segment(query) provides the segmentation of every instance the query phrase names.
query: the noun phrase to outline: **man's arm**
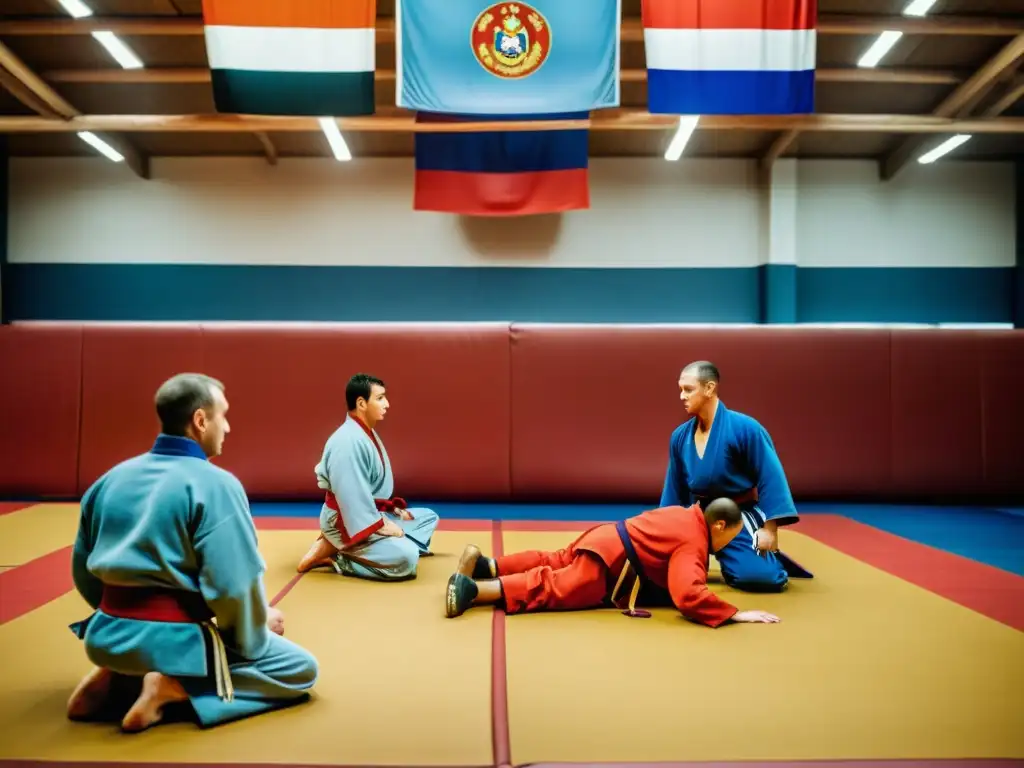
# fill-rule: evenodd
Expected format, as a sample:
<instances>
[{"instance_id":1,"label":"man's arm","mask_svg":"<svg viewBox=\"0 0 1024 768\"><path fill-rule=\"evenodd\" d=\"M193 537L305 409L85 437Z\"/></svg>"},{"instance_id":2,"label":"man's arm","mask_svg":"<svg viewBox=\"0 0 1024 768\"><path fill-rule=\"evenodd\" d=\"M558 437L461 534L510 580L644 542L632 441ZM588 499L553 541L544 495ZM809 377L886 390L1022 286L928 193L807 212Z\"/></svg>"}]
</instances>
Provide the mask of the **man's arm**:
<instances>
[{"instance_id":1,"label":"man's arm","mask_svg":"<svg viewBox=\"0 0 1024 768\"><path fill-rule=\"evenodd\" d=\"M670 437L668 465L659 507L676 506L688 506L690 497L685 467L681 453L683 428L679 426Z\"/></svg>"},{"instance_id":2,"label":"man's arm","mask_svg":"<svg viewBox=\"0 0 1024 768\"><path fill-rule=\"evenodd\" d=\"M669 590L673 603L687 619L715 628L727 623L778 623L778 617L760 610L740 611L734 606L711 592L707 586L705 562L694 545L686 544L677 549L670 559L668 575Z\"/></svg>"},{"instance_id":3,"label":"man's arm","mask_svg":"<svg viewBox=\"0 0 1024 768\"><path fill-rule=\"evenodd\" d=\"M103 583L88 570L87 562L92 548L92 507L103 478L100 478L86 491L81 500L79 525L72 553L72 574L75 587L84 600L95 610L99 606L103 591Z\"/></svg>"},{"instance_id":4,"label":"man's arm","mask_svg":"<svg viewBox=\"0 0 1024 768\"><path fill-rule=\"evenodd\" d=\"M765 514L767 522L765 528L774 535L779 524L787 525L798 521L798 515L781 462L768 432L759 424L753 423L744 430L742 442L747 463L750 471L756 479L759 506Z\"/></svg>"},{"instance_id":5,"label":"man's arm","mask_svg":"<svg viewBox=\"0 0 1024 768\"><path fill-rule=\"evenodd\" d=\"M686 618L692 621L713 627L718 627L737 614L738 609L711 592L707 585L706 561L701 558L696 546L692 544L684 544L675 551L670 558L668 572L668 588L673 603Z\"/></svg>"},{"instance_id":6,"label":"man's arm","mask_svg":"<svg viewBox=\"0 0 1024 768\"><path fill-rule=\"evenodd\" d=\"M198 526L192 542L199 566L199 583L201 594L216 618L218 628L226 644L245 658L255 658L261 655L269 641L268 604L263 581L265 564L259 551L256 533L245 492L238 480L228 475L223 480L215 481L203 496L203 508L199 512Z\"/></svg>"}]
</instances>

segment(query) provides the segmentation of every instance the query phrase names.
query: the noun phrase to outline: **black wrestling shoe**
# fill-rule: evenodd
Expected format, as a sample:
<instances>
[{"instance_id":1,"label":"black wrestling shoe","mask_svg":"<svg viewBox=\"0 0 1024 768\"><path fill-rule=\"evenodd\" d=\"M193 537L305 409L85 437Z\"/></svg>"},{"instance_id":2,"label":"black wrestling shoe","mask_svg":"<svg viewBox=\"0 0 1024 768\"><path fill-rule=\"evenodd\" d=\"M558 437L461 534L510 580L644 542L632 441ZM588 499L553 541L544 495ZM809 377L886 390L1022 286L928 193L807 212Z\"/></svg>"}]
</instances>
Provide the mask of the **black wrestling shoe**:
<instances>
[{"instance_id":1,"label":"black wrestling shoe","mask_svg":"<svg viewBox=\"0 0 1024 768\"><path fill-rule=\"evenodd\" d=\"M492 558L480 554L473 567L472 576L474 580L493 579L497 578L496 561Z\"/></svg>"},{"instance_id":2,"label":"black wrestling shoe","mask_svg":"<svg viewBox=\"0 0 1024 768\"><path fill-rule=\"evenodd\" d=\"M448 582L446 590L446 617L451 618L459 616L471 606L478 593L478 587L472 579L460 573L453 573Z\"/></svg>"}]
</instances>

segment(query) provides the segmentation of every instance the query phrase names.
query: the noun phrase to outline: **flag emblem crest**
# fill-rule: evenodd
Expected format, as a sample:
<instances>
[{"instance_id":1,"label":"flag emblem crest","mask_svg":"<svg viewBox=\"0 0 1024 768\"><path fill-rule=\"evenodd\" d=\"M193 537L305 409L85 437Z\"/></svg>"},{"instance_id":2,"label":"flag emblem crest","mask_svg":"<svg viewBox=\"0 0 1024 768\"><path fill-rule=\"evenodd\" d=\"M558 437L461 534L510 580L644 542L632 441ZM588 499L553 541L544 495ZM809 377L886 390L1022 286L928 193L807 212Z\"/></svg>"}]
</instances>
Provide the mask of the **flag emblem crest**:
<instances>
[{"instance_id":1,"label":"flag emblem crest","mask_svg":"<svg viewBox=\"0 0 1024 768\"><path fill-rule=\"evenodd\" d=\"M475 20L471 34L471 44L476 59L486 71L497 77L505 79L521 79L535 73L548 58L551 44L551 32L547 19L536 9L523 3L499 3L484 10Z\"/></svg>"}]
</instances>

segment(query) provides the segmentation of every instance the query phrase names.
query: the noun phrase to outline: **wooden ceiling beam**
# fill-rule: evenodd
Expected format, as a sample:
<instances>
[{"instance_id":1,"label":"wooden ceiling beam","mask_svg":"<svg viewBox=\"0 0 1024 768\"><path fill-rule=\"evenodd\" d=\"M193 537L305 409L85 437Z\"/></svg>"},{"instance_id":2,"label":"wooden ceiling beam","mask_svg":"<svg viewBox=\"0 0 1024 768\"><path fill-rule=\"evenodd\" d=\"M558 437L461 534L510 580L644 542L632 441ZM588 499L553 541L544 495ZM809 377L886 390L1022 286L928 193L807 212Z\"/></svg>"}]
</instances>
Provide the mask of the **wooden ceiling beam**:
<instances>
[{"instance_id":1,"label":"wooden ceiling beam","mask_svg":"<svg viewBox=\"0 0 1024 768\"><path fill-rule=\"evenodd\" d=\"M974 106L1024 54L1024 34L1020 34L1008 43L972 76L953 91L933 110L932 116L943 118L965 118ZM884 180L891 180L909 163L921 146L922 139L918 137L910 137L902 142L880 160L880 177ZM950 130L950 133L972 133L968 130Z\"/></svg>"},{"instance_id":2,"label":"wooden ceiling beam","mask_svg":"<svg viewBox=\"0 0 1024 768\"><path fill-rule=\"evenodd\" d=\"M819 114L805 115L702 116L699 129L707 130L850 132L927 134L960 132L971 133L1024 134L1024 117L1004 117L960 119L921 115ZM204 115L85 115L67 120L14 116L0 118L0 133L44 133L78 131L247 133L319 132L319 123L316 117L279 117L208 114ZM580 129L601 130L675 130L679 119L671 115L653 115L639 109L611 109L594 112L590 120L509 121L434 123L416 123L410 112L396 108L380 108L374 116L338 118L340 130L354 132L471 132L483 130L519 131Z\"/></svg>"},{"instance_id":3,"label":"wooden ceiling beam","mask_svg":"<svg viewBox=\"0 0 1024 768\"><path fill-rule=\"evenodd\" d=\"M267 133L262 131L256 131L255 135L262 147L266 158L269 165L276 165L278 158L277 150L275 146Z\"/></svg>"},{"instance_id":4,"label":"wooden ceiling beam","mask_svg":"<svg viewBox=\"0 0 1024 768\"><path fill-rule=\"evenodd\" d=\"M211 81L210 69L203 67L179 67L130 70L109 68L99 69L71 69L53 70L40 73L43 79L51 83L119 84L205 84ZM845 68L821 68L816 71L817 82L906 84L913 85L957 85L968 77L969 73L946 70L889 68L885 69L849 67ZM621 73L622 82L647 82L647 73L645 69L624 69ZM379 81L394 81L396 74L394 69L379 69L374 73Z\"/></svg>"},{"instance_id":5,"label":"wooden ceiling beam","mask_svg":"<svg viewBox=\"0 0 1024 768\"><path fill-rule=\"evenodd\" d=\"M6 88L17 98L51 122L68 124L83 116L81 112L68 102L47 83L26 65L6 46L0 41L0 70L4 75L0 80L0 84ZM117 137L107 142L123 156L126 164L135 174L144 179L149 179L149 161L126 138Z\"/></svg>"},{"instance_id":6,"label":"wooden ceiling beam","mask_svg":"<svg viewBox=\"0 0 1024 768\"><path fill-rule=\"evenodd\" d=\"M982 113L986 116L994 117L1002 114L1024 97L1024 76L1019 76L1013 83L1009 84L1004 93L1001 97Z\"/></svg>"},{"instance_id":7,"label":"wooden ceiling beam","mask_svg":"<svg viewBox=\"0 0 1024 768\"><path fill-rule=\"evenodd\" d=\"M775 161L785 153L797 139L801 133L797 130L794 129L786 131L778 136L772 143L759 161L762 170L769 169L774 165Z\"/></svg>"},{"instance_id":8,"label":"wooden ceiling beam","mask_svg":"<svg viewBox=\"0 0 1024 768\"><path fill-rule=\"evenodd\" d=\"M950 16L907 17L898 15L860 15L820 14L817 31L824 35L871 36L887 30L900 31L908 35L988 36L1009 37L1024 33L1024 17ZM72 19L61 18L31 19L10 19L0 22L0 36L38 36L89 35L94 31L107 30L123 36L195 36L204 34L201 16L187 17L119 17ZM626 42L643 42L643 30L640 18L623 18L620 38ZM394 18L378 18L376 38L378 42L394 42Z\"/></svg>"},{"instance_id":9,"label":"wooden ceiling beam","mask_svg":"<svg viewBox=\"0 0 1024 768\"><path fill-rule=\"evenodd\" d=\"M5 69L14 80L20 85L22 92L27 91L46 107L47 111L52 114L56 114L65 119L76 116L80 113L17 57L7 46L0 42L0 68ZM17 99L18 94L13 93Z\"/></svg>"}]
</instances>

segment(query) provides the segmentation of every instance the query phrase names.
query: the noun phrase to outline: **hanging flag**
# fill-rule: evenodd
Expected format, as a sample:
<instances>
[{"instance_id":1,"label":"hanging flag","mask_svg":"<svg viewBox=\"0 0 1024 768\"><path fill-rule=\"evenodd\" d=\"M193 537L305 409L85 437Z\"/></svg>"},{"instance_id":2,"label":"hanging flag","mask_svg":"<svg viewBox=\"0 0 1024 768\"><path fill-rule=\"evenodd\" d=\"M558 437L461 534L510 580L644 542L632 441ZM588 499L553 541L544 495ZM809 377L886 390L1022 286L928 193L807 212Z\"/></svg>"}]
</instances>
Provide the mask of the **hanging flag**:
<instances>
[{"instance_id":1,"label":"hanging flag","mask_svg":"<svg viewBox=\"0 0 1024 768\"><path fill-rule=\"evenodd\" d=\"M722 114L781 114L814 112L817 0L641 0L648 82L648 108L651 113L687 115Z\"/></svg>"},{"instance_id":2,"label":"hanging flag","mask_svg":"<svg viewBox=\"0 0 1024 768\"><path fill-rule=\"evenodd\" d=\"M620 0L536 0L486 5L478 0L396 0L396 104L400 107L437 113L492 115L567 113L619 106L620 97Z\"/></svg>"},{"instance_id":3,"label":"hanging flag","mask_svg":"<svg viewBox=\"0 0 1024 768\"><path fill-rule=\"evenodd\" d=\"M417 132L415 136L415 177L414 210L478 216L515 216L561 212L589 208L588 146L589 131L584 128L563 130L453 132ZM556 115L496 116L463 116L417 113L416 122L588 119L588 112Z\"/></svg>"},{"instance_id":4,"label":"hanging flag","mask_svg":"<svg viewBox=\"0 0 1024 768\"><path fill-rule=\"evenodd\" d=\"M216 111L223 113L312 116L349 116L374 114L375 29L376 0L203 0L206 48L211 75Z\"/></svg>"}]
</instances>

